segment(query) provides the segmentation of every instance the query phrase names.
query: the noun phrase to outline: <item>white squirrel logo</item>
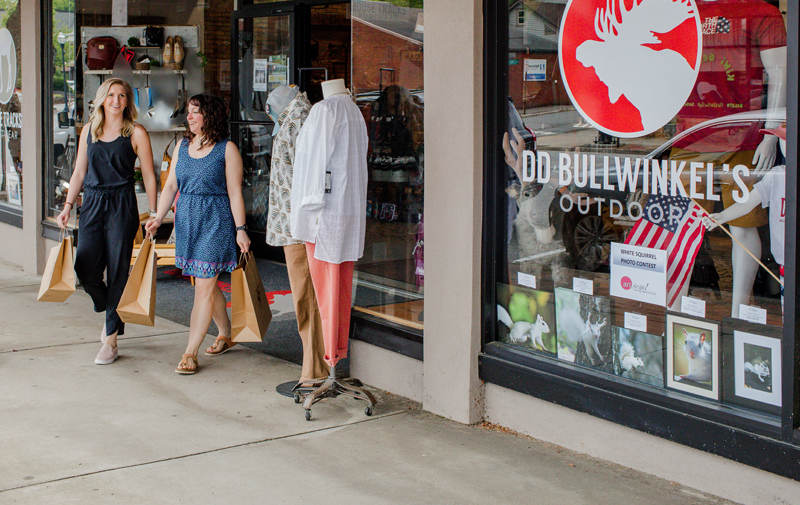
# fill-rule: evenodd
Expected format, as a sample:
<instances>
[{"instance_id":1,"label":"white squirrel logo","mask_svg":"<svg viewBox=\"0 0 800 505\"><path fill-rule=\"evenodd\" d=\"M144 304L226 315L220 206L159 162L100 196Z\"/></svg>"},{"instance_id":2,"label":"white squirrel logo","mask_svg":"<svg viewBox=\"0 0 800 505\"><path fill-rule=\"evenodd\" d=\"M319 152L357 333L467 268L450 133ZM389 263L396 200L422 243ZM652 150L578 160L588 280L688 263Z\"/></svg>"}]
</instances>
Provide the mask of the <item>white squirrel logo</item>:
<instances>
[{"instance_id":1,"label":"white squirrel logo","mask_svg":"<svg viewBox=\"0 0 800 505\"><path fill-rule=\"evenodd\" d=\"M608 87L608 100L613 106L623 96L639 111L643 130L639 132L616 131L609 124L609 112L603 111L606 117L586 117L597 127L613 135L624 137L634 137L655 131L674 117L691 93L698 74L702 52L702 40L696 6L693 0L633 0L630 9L625 8L625 0L606 0L606 8L596 8L594 18L594 33L599 40L585 40L586 32L575 29L569 31L574 42L578 42L574 58L584 67L593 69L598 79ZM671 32L690 19L695 19L697 35L697 58L693 67L675 43L664 44L658 36ZM569 87L569 74L564 76L573 102L584 116L588 116L581 106L581 89L576 77L574 86ZM572 0L570 4L581 4L585 15L587 2L579 0ZM559 50L563 50L563 39ZM583 36L576 41L579 33Z\"/></svg>"}]
</instances>

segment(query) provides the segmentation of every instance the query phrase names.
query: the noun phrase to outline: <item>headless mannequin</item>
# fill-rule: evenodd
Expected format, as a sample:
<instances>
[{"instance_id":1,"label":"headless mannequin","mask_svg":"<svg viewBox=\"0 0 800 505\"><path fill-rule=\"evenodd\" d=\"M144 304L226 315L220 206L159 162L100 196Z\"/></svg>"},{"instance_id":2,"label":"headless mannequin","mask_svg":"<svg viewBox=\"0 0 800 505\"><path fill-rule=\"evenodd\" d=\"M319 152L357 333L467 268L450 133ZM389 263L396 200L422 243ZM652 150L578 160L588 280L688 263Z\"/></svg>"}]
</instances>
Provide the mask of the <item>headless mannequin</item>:
<instances>
[{"instance_id":1,"label":"headless mannequin","mask_svg":"<svg viewBox=\"0 0 800 505\"><path fill-rule=\"evenodd\" d=\"M270 212L267 222L267 243L272 246L283 247L299 333L303 347L303 363L300 381L297 386L326 378L330 369L324 360L324 348L321 319L309 269L305 244L291 238L287 232L289 208L292 180L292 164L294 157L294 146L302 125L303 117L300 111L305 110L306 116L310 105L303 95L298 99L299 89L294 85L275 88L267 98L268 113L275 122L272 164L270 174L270 187L269 192ZM278 120L283 111L291 115L286 117L283 124ZM291 106L294 112L287 110Z\"/></svg>"},{"instance_id":2,"label":"headless mannequin","mask_svg":"<svg viewBox=\"0 0 800 505\"><path fill-rule=\"evenodd\" d=\"M737 244L733 242L732 247L733 289L731 313L732 317L738 317L740 304L749 304L756 275L759 267L758 263ZM772 112L785 105L786 101L785 85L786 77L787 48L781 47L761 51L760 55L768 77L767 100L767 111ZM771 135L766 135L757 148L753 160L754 174L762 175L773 167L777 151L778 137ZM745 247L757 257L761 255L761 241L756 227L748 227L730 226L731 234ZM766 122L765 128L774 128L780 124L780 120ZM750 198L755 197L751 191Z\"/></svg>"},{"instance_id":3,"label":"headless mannequin","mask_svg":"<svg viewBox=\"0 0 800 505\"><path fill-rule=\"evenodd\" d=\"M318 234L316 243L306 242L309 267L322 317L325 348L325 361L331 366L328 378L323 381L316 381L311 384L317 388L310 390L295 390L295 399L298 403L302 397L306 420L311 420L311 405L326 397L334 397L341 394L369 402L365 410L366 415L371 415L376 401L373 395L360 387L361 383L354 379L344 380L337 378L336 365L339 360L347 355L347 345L349 334L349 316L351 308L353 270L354 261L345 261L333 263L315 258L316 246L323 248ZM324 100L337 96L349 94L343 79L334 79L321 83ZM364 163L366 160L366 152L364 152Z\"/></svg>"},{"instance_id":4,"label":"headless mannequin","mask_svg":"<svg viewBox=\"0 0 800 505\"><path fill-rule=\"evenodd\" d=\"M332 96L343 94L347 94L348 92L343 79L335 79L322 82L321 86L323 94L323 98L326 99Z\"/></svg>"},{"instance_id":5,"label":"headless mannequin","mask_svg":"<svg viewBox=\"0 0 800 505\"><path fill-rule=\"evenodd\" d=\"M766 109L771 113L786 105L786 95L785 91L786 77L787 47L783 46L759 50L759 54L768 82L766 91L767 97ZM733 242L731 255L733 274L732 301L731 315L737 318L740 304L749 304L755 279L759 266L739 245ZM773 167L776 156L778 139L773 135L766 135L755 151L752 162L753 168L751 175L761 176ZM761 255L761 243L757 228L729 225L730 232L739 242L757 257ZM780 124L780 120L766 123L765 128L774 128ZM686 295L689 287L687 282L680 295ZM679 295L675 306L671 309L679 308L681 297ZM717 0L704 0L705 4L714 4Z\"/></svg>"}]
</instances>

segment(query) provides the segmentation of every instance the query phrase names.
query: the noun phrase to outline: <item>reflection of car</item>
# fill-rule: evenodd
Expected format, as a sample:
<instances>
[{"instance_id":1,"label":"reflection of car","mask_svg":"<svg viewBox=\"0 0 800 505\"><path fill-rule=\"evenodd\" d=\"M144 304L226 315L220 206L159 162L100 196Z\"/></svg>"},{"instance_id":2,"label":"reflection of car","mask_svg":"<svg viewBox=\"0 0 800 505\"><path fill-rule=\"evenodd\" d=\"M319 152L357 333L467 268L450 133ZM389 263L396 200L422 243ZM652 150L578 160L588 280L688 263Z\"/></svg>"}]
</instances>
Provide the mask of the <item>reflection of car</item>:
<instances>
[{"instance_id":1,"label":"reflection of car","mask_svg":"<svg viewBox=\"0 0 800 505\"><path fill-rule=\"evenodd\" d=\"M779 109L772 112L765 110L752 111L721 117L704 122L678 134L643 158L651 159L687 162L681 178L685 188L689 191L689 162L700 162L714 165L714 193L719 194L721 185L731 181L731 171L725 172L723 166L728 165L730 169L737 165L746 165L751 171L755 150L764 138L764 134L760 133L766 122L778 123L785 120L785 109ZM641 203L646 196L641 194L642 185L640 177L637 191L632 194L627 186L625 191L618 191L616 167L606 177L615 190L592 189L589 184L579 189L574 183L565 188L560 188L551 207L552 212L565 214L559 203L562 194L587 196L593 203L588 208L584 205L582 214L576 205L564 216L562 230L564 244L579 269L596 270L607 267L610 254L610 243L622 241L627 230L636 222L628 216L626 209L634 202ZM609 215L608 200L621 202L622 216L613 218ZM595 180L601 184L604 176L599 162ZM594 198L605 198L606 203L599 212ZM702 180L704 184L706 171L702 170ZM710 204L706 210L712 211ZM703 185L702 194L706 193Z\"/></svg>"}]
</instances>

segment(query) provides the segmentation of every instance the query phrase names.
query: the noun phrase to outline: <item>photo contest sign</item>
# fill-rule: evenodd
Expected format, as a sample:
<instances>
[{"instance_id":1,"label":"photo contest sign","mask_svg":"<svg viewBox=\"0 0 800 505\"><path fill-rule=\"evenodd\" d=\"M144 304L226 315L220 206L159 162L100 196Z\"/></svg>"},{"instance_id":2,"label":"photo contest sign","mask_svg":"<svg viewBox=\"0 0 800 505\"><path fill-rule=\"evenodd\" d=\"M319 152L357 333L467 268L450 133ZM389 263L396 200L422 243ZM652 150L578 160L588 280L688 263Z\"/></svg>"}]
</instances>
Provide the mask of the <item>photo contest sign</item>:
<instances>
[{"instance_id":1,"label":"photo contest sign","mask_svg":"<svg viewBox=\"0 0 800 505\"><path fill-rule=\"evenodd\" d=\"M667 251L619 243L611 243L610 294L614 296L664 306L667 293L666 285L667 281Z\"/></svg>"}]
</instances>

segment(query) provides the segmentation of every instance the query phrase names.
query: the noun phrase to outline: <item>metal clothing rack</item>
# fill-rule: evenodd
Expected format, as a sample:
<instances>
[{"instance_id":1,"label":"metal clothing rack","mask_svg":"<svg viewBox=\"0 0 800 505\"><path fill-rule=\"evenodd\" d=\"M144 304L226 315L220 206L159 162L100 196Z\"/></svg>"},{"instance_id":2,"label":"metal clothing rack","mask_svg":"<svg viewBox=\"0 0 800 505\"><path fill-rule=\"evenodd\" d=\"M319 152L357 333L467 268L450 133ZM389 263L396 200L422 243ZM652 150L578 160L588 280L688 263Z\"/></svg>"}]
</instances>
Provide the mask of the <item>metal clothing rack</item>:
<instances>
[{"instance_id":1,"label":"metal clothing rack","mask_svg":"<svg viewBox=\"0 0 800 505\"><path fill-rule=\"evenodd\" d=\"M370 392L363 389L363 385L356 379L351 378L345 379L341 379L336 376L336 367L334 364L330 369L329 377L323 380L313 381L305 381L294 387L294 398L296 403L303 401L303 408L305 411L305 420L310 421L312 416L311 409L313 404L325 398L334 397L341 395L349 396L358 400L368 401L369 405L365 409L365 415L371 416L377 403L376 399Z\"/></svg>"}]
</instances>

